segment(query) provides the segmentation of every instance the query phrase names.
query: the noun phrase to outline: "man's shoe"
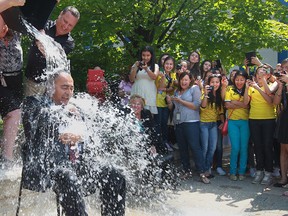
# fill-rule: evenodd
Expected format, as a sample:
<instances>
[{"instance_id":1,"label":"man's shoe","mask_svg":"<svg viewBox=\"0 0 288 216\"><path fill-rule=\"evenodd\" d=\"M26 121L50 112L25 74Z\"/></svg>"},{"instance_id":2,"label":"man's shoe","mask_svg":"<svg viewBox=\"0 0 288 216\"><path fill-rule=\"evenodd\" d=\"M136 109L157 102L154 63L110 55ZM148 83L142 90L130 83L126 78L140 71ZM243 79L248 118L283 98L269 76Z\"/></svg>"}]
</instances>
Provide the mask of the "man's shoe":
<instances>
[{"instance_id":1,"label":"man's shoe","mask_svg":"<svg viewBox=\"0 0 288 216\"><path fill-rule=\"evenodd\" d=\"M264 176L264 172L262 171L258 171L260 170L256 171L255 177L254 178L252 182L253 184L257 184L261 182Z\"/></svg>"},{"instance_id":2,"label":"man's shoe","mask_svg":"<svg viewBox=\"0 0 288 216\"><path fill-rule=\"evenodd\" d=\"M266 172L265 170L265 174L264 177L261 182L262 185L270 185L272 181L272 173L270 172Z\"/></svg>"}]
</instances>

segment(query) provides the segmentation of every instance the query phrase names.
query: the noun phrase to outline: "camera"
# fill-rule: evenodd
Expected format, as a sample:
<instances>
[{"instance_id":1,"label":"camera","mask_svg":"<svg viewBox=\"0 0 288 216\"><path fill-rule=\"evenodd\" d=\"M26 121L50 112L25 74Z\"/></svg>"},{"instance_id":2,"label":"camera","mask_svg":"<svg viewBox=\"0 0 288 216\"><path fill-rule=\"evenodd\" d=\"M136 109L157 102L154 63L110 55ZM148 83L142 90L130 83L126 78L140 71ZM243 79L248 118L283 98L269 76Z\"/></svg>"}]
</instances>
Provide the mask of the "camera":
<instances>
[{"instance_id":1,"label":"camera","mask_svg":"<svg viewBox=\"0 0 288 216\"><path fill-rule=\"evenodd\" d=\"M281 78L281 73L280 72L276 72L275 71L274 76L279 78L280 76Z\"/></svg>"},{"instance_id":2,"label":"camera","mask_svg":"<svg viewBox=\"0 0 288 216\"><path fill-rule=\"evenodd\" d=\"M139 67L143 67L141 66L145 65L145 63L141 61L139 61Z\"/></svg>"},{"instance_id":3,"label":"camera","mask_svg":"<svg viewBox=\"0 0 288 216\"><path fill-rule=\"evenodd\" d=\"M209 86L207 89L211 91L215 90L214 89L214 86Z\"/></svg>"},{"instance_id":4,"label":"camera","mask_svg":"<svg viewBox=\"0 0 288 216\"><path fill-rule=\"evenodd\" d=\"M181 64L177 64L176 66L176 70L180 70L182 67L182 65Z\"/></svg>"}]
</instances>

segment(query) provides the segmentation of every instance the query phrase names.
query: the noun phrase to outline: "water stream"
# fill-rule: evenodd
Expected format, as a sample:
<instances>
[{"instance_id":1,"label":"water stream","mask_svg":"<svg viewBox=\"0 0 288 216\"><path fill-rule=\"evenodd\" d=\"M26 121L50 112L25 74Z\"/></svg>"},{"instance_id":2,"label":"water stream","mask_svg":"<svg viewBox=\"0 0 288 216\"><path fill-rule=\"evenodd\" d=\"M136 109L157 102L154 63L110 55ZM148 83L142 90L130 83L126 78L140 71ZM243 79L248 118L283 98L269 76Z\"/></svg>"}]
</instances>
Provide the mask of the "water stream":
<instances>
[{"instance_id":1,"label":"water stream","mask_svg":"<svg viewBox=\"0 0 288 216\"><path fill-rule=\"evenodd\" d=\"M156 204L158 207L158 213L153 212L153 215L161 215L164 213L167 215L177 215L175 211L171 211L164 203L169 197L169 189L172 189L174 185L166 179L161 177L161 168L155 164L155 160L149 154L147 150L148 136L142 133L138 123L133 114L125 114L109 102L100 105L97 99L85 93L76 93L70 102L80 111L83 121L79 122L72 120L59 130L80 133L84 138L84 146L89 149L91 159L98 161L94 165L98 167L103 166L113 167L119 171L125 176L127 183L127 206L144 209L145 212L154 211ZM69 71L69 64L65 53L61 46L51 38L41 33L35 28L24 20L24 22L30 35L32 36L42 44L44 49L47 63L44 78L59 70ZM61 114L54 110L51 118L59 119ZM57 110L59 106L51 107Z\"/></svg>"}]
</instances>

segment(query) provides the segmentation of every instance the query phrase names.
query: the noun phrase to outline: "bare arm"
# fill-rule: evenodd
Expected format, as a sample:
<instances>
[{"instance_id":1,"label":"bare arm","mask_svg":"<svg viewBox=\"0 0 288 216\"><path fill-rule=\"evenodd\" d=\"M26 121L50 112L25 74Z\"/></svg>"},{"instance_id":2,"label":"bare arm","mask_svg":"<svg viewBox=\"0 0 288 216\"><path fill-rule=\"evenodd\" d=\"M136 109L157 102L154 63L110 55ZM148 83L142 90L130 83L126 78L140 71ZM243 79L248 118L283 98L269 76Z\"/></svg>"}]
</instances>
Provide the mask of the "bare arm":
<instances>
[{"instance_id":1,"label":"bare arm","mask_svg":"<svg viewBox=\"0 0 288 216\"><path fill-rule=\"evenodd\" d=\"M7 9L11 7L18 6L23 6L25 4L25 0L0 0L0 12L5 11Z\"/></svg>"}]
</instances>

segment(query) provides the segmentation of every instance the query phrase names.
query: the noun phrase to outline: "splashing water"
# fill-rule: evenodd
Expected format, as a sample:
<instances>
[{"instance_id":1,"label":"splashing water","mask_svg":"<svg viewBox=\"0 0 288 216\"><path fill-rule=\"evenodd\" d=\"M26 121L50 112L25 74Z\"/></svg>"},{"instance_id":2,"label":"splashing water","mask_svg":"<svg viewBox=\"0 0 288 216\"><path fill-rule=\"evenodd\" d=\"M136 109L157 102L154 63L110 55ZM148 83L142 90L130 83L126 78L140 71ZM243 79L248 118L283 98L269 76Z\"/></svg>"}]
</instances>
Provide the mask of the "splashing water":
<instances>
[{"instance_id":1,"label":"splashing water","mask_svg":"<svg viewBox=\"0 0 288 216\"><path fill-rule=\"evenodd\" d=\"M153 205L159 201L158 203L162 203L168 198L168 193L165 193L166 189L175 188L172 184L161 176L162 171L155 160L149 154L147 150L148 136L142 133L135 117L131 114L126 115L108 102L100 106L98 100L85 93L78 93L70 102L79 109L83 117L84 121L66 120L66 124L62 125L59 130L82 134L80 135L84 137L84 142L85 148L89 149L89 155L85 155L98 162L93 165L99 167L112 167L119 171L125 176L127 183L127 201L132 205L138 206L144 202L149 209L153 209ZM46 62L47 66L45 73L40 79L46 78L57 70L62 69L69 72L69 66L66 55L61 45L56 42L51 38L40 32L25 20L23 20L29 33L37 40L41 43L45 51ZM61 112L57 112L59 105L51 108L52 118L58 120L63 118ZM164 204L161 209L168 215L175 215L175 212L170 212ZM157 215L154 211L153 215ZM36 131L36 128L31 129ZM159 187L163 188L160 191Z\"/></svg>"}]
</instances>

